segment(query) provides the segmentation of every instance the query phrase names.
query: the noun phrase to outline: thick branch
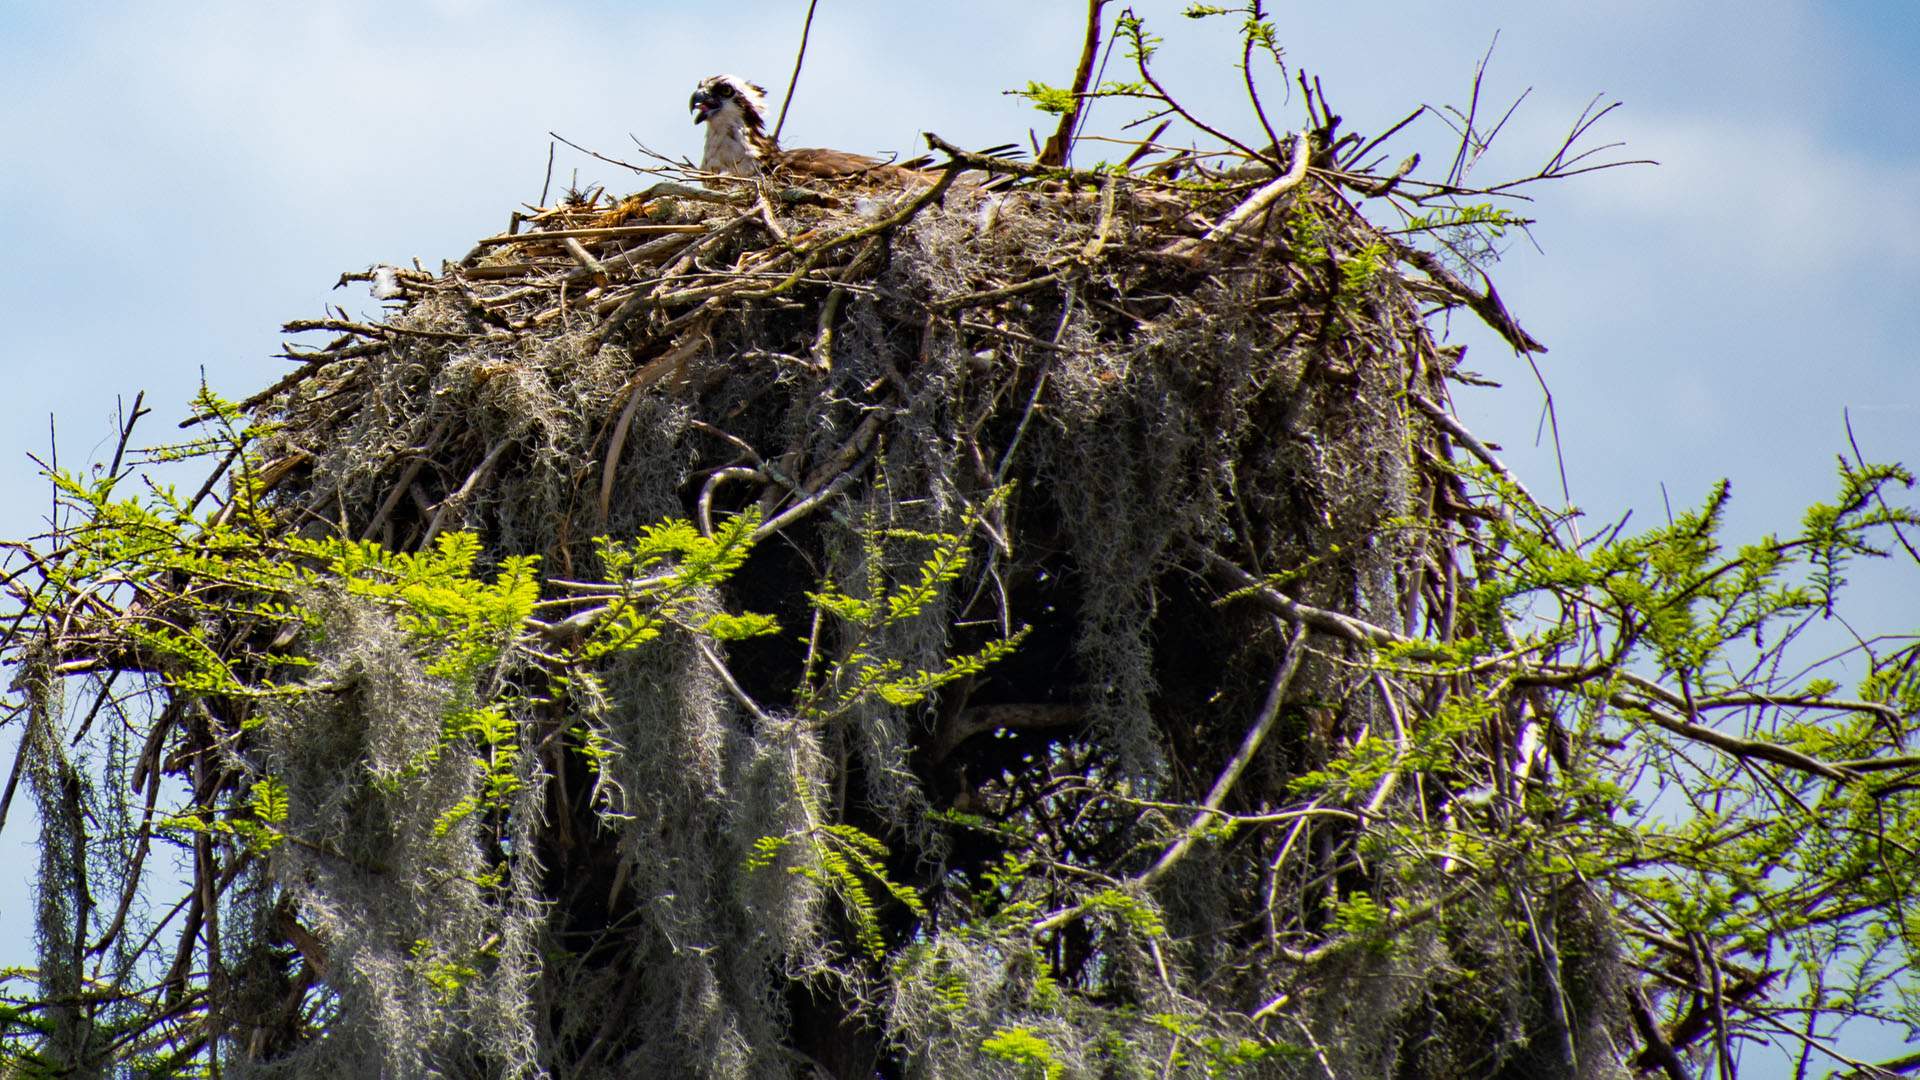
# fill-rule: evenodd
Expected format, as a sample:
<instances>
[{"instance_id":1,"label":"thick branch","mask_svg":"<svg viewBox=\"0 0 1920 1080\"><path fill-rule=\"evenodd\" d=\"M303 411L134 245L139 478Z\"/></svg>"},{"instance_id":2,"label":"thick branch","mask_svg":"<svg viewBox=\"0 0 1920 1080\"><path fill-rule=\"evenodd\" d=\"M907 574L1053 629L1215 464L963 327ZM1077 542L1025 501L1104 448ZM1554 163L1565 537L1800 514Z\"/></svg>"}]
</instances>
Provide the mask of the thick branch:
<instances>
[{"instance_id":1,"label":"thick branch","mask_svg":"<svg viewBox=\"0 0 1920 1080\"><path fill-rule=\"evenodd\" d=\"M1064 166L1069 159L1073 134L1087 102L1086 93L1093 76L1095 58L1098 51L1103 8L1110 0L1089 0L1085 39L1071 89L1073 103L1062 116L1056 130L1048 139L1035 161L1041 166Z\"/></svg>"}]
</instances>

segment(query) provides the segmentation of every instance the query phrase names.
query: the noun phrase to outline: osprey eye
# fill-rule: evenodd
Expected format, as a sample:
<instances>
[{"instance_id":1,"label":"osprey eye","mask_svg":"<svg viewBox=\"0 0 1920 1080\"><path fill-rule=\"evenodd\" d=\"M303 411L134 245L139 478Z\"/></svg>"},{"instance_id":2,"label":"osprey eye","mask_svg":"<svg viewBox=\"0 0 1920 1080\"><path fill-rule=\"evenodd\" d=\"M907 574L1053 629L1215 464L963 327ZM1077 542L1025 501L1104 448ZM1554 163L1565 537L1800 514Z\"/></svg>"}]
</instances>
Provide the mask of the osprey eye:
<instances>
[{"instance_id":1,"label":"osprey eye","mask_svg":"<svg viewBox=\"0 0 1920 1080\"><path fill-rule=\"evenodd\" d=\"M722 98L730 98L734 96L734 88L729 84L723 83L715 88L716 95Z\"/></svg>"}]
</instances>

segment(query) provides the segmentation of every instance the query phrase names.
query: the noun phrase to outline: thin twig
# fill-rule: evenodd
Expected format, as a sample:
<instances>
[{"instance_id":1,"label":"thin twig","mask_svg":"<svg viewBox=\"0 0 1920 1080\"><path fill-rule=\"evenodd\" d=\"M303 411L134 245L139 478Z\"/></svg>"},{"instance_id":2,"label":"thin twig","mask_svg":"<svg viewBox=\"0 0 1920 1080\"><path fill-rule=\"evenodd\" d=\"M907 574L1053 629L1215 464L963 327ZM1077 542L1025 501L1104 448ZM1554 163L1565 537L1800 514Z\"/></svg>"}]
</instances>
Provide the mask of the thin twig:
<instances>
[{"instance_id":1,"label":"thin twig","mask_svg":"<svg viewBox=\"0 0 1920 1080\"><path fill-rule=\"evenodd\" d=\"M1901 529L1901 518L1887 503L1878 486L1873 488L1873 497L1881 509L1893 534L1916 564L1920 564L1920 554ZM1867 464L1852 426L1850 409L1843 409L1843 420L1850 447L1853 452L1856 465L1864 469Z\"/></svg>"},{"instance_id":2,"label":"thin twig","mask_svg":"<svg viewBox=\"0 0 1920 1080\"><path fill-rule=\"evenodd\" d=\"M1144 32L1136 25L1132 32L1135 36L1135 49L1134 56L1137 71L1162 102L1190 124L1221 142L1233 147L1252 160L1265 162L1278 172L1279 163L1215 127L1204 122L1174 99L1149 68L1147 56L1150 52L1138 38Z\"/></svg>"},{"instance_id":3,"label":"thin twig","mask_svg":"<svg viewBox=\"0 0 1920 1080\"><path fill-rule=\"evenodd\" d=\"M1258 121L1277 153L1279 149L1280 137L1265 111L1253 73L1251 59L1257 33L1265 26L1265 14L1260 0L1250 0L1246 25L1242 28L1243 46L1240 66L1246 91ZM1303 150L1307 143L1303 140L1297 146ZM1285 68L1282 64L1281 73L1284 86Z\"/></svg>"},{"instance_id":4,"label":"thin twig","mask_svg":"<svg viewBox=\"0 0 1920 1080\"><path fill-rule=\"evenodd\" d=\"M818 0L809 0L801 38L796 54L794 65L772 136L776 143L779 139L792 101L796 85L802 69Z\"/></svg>"},{"instance_id":5,"label":"thin twig","mask_svg":"<svg viewBox=\"0 0 1920 1080\"><path fill-rule=\"evenodd\" d=\"M118 480L121 465L135 425L141 417L153 411L143 408L144 390L136 392L136 397L131 411L123 415L115 450L106 475L111 480Z\"/></svg>"}]
</instances>

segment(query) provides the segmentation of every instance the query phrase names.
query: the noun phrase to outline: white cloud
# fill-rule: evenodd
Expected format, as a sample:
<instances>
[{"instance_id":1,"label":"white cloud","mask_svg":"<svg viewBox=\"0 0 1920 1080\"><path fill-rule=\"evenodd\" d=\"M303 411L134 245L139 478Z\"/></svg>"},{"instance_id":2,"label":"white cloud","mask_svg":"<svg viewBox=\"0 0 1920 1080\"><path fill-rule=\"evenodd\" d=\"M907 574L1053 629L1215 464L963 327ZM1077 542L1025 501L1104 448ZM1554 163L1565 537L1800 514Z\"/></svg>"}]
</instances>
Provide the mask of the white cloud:
<instances>
[{"instance_id":1,"label":"white cloud","mask_svg":"<svg viewBox=\"0 0 1920 1080\"><path fill-rule=\"evenodd\" d=\"M1920 233L1920 159L1888 162L1869 159L1860 147L1839 145L1804 127L1769 122L1764 116L1640 115L1625 118L1633 155L1658 159L1660 166L1623 169L1570 186L1569 198L1596 212L1643 218L1670 232L1677 245L1666 257L1682 261L1670 270L1684 271L1687 261L1711 267L1743 262L1771 277L1800 277L1842 272L1875 274L1888 267L1911 268L1920 257L1911 240Z\"/></svg>"}]
</instances>

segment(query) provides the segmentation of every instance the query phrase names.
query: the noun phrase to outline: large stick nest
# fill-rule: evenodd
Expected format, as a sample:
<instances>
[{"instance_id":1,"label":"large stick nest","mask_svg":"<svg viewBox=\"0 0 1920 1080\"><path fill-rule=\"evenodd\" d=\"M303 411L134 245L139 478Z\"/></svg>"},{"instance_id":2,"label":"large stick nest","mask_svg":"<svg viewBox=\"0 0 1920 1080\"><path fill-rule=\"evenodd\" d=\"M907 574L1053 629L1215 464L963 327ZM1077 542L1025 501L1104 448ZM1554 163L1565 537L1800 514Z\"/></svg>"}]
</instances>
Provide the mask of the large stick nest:
<instances>
[{"instance_id":1,"label":"large stick nest","mask_svg":"<svg viewBox=\"0 0 1920 1080\"><path fill-rule=\"evenodd\" d=\"M251 768L286 777L304 844L284 844L251 875L208 864L208 891L255 881L216 983L253 1066L273 1074L789 1075L813 1067L837 1076L1013 1074L1016 1057L982 1055L982 1040L1023 1017L1075 1076L1115 1068L1107 1042L1158 1038L1150 1015L1200 1016L1201 1032L1238 1039L1287 1014L1343 1075L1373 1074L1438 1052L1403 1048L1449 1025L1490 1037L1529 1026L1526 963L1514 959L1484 1007L1453 1016L1426 997L1450 972L1442 943L1395 961L1327 954L1326 900L1354 886L1437 894L1446 883L1377 879L1354 847L1364 815L1288 819L1232 845L1194 844L1186 817L1201 804L1247 814L1299 805L1288 784L1359 737L1412 725L1360 658L1383 628L1444 639L1468 632L1457 552L1475 511L1451 460L1458 439L1485 454L1444 409L1456 350L1436 346L1427 322L1436 309L1471 308L1521 347L1535 347L1493 297L1366 223L1340 189L1344 177L1297 142L1286 174L1254 167L1189 182L1021 167L957 153L923 185L667 183L623 200L585 192L534 210L439 272L382 267L358 276L394 303L378 323L338 316L287 327L338 335L247 406L274 428L257 482L284 528L420 551L456 529L478 534L487 562L534 554L562 582L599 574L594 540L679 517L709 532L733 514L757 511L759 545L712 605L776 615L788 632L727 648L678 640L607 666L601 720L617 756L597 781L568 746L566 719L527 717L527 792L504 833L429 829L460 786L374 794L363 778L436 738L437 702L388 620L343 603L305 650L323 677L358 689L287 709L241 742L189 736L167 768L242 799ZM1031 627L1006 660L912 708L865 707L827 730L795 730L790 711L809 651L852 647L806 637L819 584L903 580L924 553L911 536L974 527L976 558L923 627L880 644L907 666L929 668ZM928 898L925 915L888 907L890 966L867 963L817 882L741 867L756 839L791 828L796 791L891 846L887 872ZM1017 850L1045 928L1032 940L982 935L981 882ZM421 944L493 963L455 1010L410 982ZM1169 930L1143 938L1085 905L1090 880L1127 882ZM1033 983L1042 967L1078 996L1048 1006ZM508 885L491 892L457 882L509 861ZM548 646L578 630L559 619L537 623ZM1414 797L1386 783L1366 812ZM1303 1060L1281 1055L1257 1067L1287 1076ZM1503 944L1466 942L1484 964ZM329 1037L313 1039L317 993Z\"/></svg>"}]
</instances>

